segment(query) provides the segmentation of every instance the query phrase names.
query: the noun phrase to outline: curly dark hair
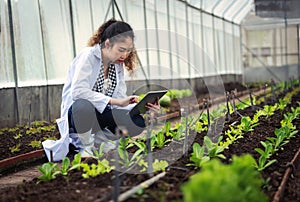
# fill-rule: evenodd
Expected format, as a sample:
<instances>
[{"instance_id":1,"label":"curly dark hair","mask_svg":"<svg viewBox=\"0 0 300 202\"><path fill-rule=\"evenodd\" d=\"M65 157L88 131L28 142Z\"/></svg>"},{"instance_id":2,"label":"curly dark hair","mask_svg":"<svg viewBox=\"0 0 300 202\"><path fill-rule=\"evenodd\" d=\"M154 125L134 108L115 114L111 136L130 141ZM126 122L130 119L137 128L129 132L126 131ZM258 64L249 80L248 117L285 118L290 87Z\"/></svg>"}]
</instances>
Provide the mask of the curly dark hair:
<instances>
[{"instance_id":1,"label":"curly dark hair","mask_svg":"<svg viewBox=\"0 0 300 202\"><path fill-rule=\"evenodd\" d=\"M102 48L104 47L104 43L108 38L112 44L118 40L120 40L120 38L129 37L134 41L134 36L135 38L133 31L131 27L128 23L121 21L115 20L117 19L112 18L101 25L96 31L89 39L88 42L88 46L93 46L100 43L100 47ZM124 62L126 70L132 75L132 74L136 68L138 62L136 50L134 49L128 56L125 60Z\"/></svg>"}]
</instances>

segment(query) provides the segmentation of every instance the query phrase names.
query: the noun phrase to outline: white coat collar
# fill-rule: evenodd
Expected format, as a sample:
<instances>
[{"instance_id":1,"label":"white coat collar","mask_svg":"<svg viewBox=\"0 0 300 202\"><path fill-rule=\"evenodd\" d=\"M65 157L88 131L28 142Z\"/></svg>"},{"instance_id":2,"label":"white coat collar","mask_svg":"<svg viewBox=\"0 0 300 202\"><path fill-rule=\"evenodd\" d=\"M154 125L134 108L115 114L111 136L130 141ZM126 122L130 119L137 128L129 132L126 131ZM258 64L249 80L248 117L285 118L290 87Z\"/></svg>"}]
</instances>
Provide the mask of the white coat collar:
<instances>
[{"instance_id":1,"label":"white coat collar","mask_svg":"<svg viewBox=\"0 0 300 202\"><path fill-rule=\"evenodd\" d=\"M101 52L101 48L99 44L97 44L93 46L93 54L98 58L102 60Z\"/></svg>"}]
</instances>

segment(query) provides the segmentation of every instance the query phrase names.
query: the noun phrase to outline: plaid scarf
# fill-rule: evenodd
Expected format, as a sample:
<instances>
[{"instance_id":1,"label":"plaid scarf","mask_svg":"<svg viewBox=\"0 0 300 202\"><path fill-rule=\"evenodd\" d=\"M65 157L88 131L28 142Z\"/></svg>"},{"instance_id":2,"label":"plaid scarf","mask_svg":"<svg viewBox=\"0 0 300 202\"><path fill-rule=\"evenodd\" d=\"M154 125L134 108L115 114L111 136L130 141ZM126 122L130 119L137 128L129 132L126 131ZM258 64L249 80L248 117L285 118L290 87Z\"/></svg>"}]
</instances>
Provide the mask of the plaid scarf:
<instances>
[{"instance_id":1,"label":"plaid scarf","mask_svg":"<svg viewBox=\"0 0 300 202\"><path fill-rule=\"evenodd\" d=\"M111 97L115 89L117 83L116 80L116 73L115 66L114 64L110 64L108 72L108 85L107 89L103 89L105 90L105 93L104 94ZM96 81L92 90L98 92L102 92L104 83L104 67L102 62L99 75Z\"/></svg>"}]
</instances>

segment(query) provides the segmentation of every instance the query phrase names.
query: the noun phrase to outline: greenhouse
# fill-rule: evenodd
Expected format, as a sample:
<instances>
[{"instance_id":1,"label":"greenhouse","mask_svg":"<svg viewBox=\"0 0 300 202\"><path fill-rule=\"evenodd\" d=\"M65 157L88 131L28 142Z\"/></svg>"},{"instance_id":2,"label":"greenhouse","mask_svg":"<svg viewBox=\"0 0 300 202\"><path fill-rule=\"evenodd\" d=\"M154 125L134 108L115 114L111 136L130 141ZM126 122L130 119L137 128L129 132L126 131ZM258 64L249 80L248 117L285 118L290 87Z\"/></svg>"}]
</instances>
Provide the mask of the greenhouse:
<instances>
[{"instance_id":1,"label":"greenhouse","mask_svg":"<svg viewBox=\"0 0 300 202\"><path fill-rule=\"evenodd\" d=\"M2 141L0 148L0 201L115 201L215 201L262 201L287 202L300 201L300 52L300 1L295 0L0 0L0 94L1 98L0 133Z\"/></svg>"}]
</instances>

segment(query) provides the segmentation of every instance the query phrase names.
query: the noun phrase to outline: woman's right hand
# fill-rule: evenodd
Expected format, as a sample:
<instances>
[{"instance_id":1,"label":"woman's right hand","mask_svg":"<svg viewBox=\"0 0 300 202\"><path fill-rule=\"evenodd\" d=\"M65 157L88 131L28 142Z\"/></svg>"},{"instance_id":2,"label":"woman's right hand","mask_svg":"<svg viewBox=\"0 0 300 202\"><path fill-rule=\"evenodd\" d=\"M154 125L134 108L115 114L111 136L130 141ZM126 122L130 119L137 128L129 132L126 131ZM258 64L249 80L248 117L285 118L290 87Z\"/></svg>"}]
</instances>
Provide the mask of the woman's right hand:
<instances>
[{"instance_id":1,"label":"woman's right hand","mask_svg":"<svg viewBox=\"0 0 300 202\"><path fill-rule=\"evenodd\" d=\"M131 95L133 96L129 96L125 98L111 98L109 102L109 104L113 105L117 105L123 107L124 107L130 104L137 103L139 100L139 96Z\"/></svg>"}]
</instances>

